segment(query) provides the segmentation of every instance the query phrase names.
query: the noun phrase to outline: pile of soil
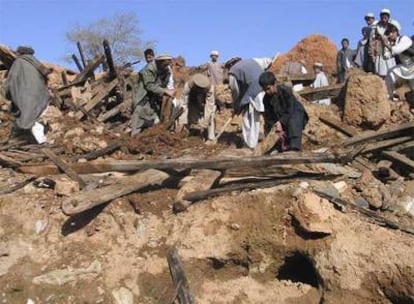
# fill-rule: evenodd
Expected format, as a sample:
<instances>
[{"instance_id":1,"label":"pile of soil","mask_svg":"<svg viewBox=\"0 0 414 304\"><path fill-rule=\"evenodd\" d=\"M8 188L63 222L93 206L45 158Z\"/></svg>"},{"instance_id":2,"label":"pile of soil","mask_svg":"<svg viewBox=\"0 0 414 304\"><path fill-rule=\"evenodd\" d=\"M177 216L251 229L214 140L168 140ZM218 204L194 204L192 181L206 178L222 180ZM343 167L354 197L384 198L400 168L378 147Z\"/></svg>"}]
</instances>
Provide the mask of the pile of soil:
<instances>
[{"instance_id":1,"label":"pile of soil","mask_svg":"<svg viewBox=\"0 0 414 304\"><path fill-rule=\"evenodd\" d=\"M324 63L325 71L331 74L336 71L336 61L337 49L335 44L328 38L322 35L316 34L307 37L302 40L296 45L287 53L279 56L275 63L273 65L271 69L273 72L278 73L281 67L288 61L295 61L306 60L306 67L308 71L312 71L312 67L313 63L318 62Z\"/></svg>"}]
</instances>

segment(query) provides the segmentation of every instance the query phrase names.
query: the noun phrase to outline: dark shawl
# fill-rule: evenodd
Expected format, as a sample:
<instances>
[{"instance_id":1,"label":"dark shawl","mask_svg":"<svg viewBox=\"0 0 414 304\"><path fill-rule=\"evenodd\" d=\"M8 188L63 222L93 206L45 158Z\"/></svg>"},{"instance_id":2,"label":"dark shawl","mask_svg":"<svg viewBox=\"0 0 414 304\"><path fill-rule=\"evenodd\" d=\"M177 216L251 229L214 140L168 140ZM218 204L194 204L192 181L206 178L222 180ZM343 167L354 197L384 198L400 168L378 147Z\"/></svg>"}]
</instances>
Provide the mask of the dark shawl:
<instances>
[{"instance_id":1,"label":"dark shawl","mask_svg":"<svg viewBox=\"0 0 414 304\"><path fill-rule=\"evenodd\" d=\"M46 108L49 102L49 94L47 86L47 79L48 69L37 60L34 56L26 54L17 57L10 68L6 84L6 92L15 107L20 113L16 120L17 127L24 129L30 129L42 113Z\"/></svg>"}]
</instances>

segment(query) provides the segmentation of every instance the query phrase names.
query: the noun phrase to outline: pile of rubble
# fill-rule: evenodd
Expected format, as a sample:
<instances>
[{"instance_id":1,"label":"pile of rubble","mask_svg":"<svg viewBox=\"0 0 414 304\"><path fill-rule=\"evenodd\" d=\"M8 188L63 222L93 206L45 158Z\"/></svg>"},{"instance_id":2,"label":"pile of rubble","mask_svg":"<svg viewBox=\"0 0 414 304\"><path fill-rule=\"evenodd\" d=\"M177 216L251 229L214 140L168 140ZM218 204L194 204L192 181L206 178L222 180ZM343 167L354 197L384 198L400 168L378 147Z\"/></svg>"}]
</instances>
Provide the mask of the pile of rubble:
<instances>
[{"instance_id":1,"label":"pile of rubble","mask_svg":"<svg viewBox=\"0 0 414 304\"><path fill-rule=\"evenodd\" d=\"M198 137L171 132L162 124L148 129L134 138L129 137L131 83L138 76L126 67L114 67L109 47L104 47L105 52L87 64L78 60L79 74L56 67L52 88L53 100L44 119L48 122L50 144L37 146L20 139L5 139L0 147L0 221L5 224L0 226L0 286L4 286L0 300L6 303L79 303L161 303L227 303L232 302L255 303L319 303L323 301L339 303L412 302L414 271L410 249L414 232L414 131L414 114L406 102L392 103L385 99L385 89L379 77L356 72L350 76L346 85L335 85L319 89L307 88L298 93L310 117L304 138L304 153L254 156L250 150L239 148L240 130L237 122L229 127L216 145L207 145ZM7 138L12 122L8 111L10 103L2 98L0 117L2 139ZM186 68L184 60L179 58L174 65L180 86L195 69ZM4 71L10 66L14 52L1 45L0 57ZM312 104L309 100L333 97L335 104L328 107ZM218 130L233 113L225 108L218 116ZM307 55L302 43L320 38L311 35L294 48ZM301 81L293 76L282 78L289 84ZM98 74L95 70L103 64L106 70ZM307 56L307 60L325 61Z\"/></svg>"}]
</instances>

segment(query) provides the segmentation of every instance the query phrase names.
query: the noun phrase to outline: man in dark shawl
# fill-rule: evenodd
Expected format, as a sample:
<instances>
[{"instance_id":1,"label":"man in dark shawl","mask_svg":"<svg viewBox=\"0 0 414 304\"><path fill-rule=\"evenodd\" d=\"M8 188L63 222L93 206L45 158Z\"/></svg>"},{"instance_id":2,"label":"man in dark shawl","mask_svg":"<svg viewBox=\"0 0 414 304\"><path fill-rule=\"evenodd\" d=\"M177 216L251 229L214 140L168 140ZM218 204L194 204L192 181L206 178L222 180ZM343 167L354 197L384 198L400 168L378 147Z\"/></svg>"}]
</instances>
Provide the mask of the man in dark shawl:
<instances>
[{"instance_id":1,"label":"man in dark shawl","mask_svg":"<svg viewBox=\"0 0 414 304\"><path fill-rule=\"evenodd\" d=\"M44 134L44 126L40 124L37 120L47 107L49 102L49 94L47 84L47 76L50 72L50 69L46 68L39 60L34 57L34 50L30 47L19 46L16 52L17 56L9 71L6 83L6 96L11 100L16 117L14 128L17 131L26 131L30 130L37 142L41 144L46 142L46 138Z\"/></svg>"}]
</instances>

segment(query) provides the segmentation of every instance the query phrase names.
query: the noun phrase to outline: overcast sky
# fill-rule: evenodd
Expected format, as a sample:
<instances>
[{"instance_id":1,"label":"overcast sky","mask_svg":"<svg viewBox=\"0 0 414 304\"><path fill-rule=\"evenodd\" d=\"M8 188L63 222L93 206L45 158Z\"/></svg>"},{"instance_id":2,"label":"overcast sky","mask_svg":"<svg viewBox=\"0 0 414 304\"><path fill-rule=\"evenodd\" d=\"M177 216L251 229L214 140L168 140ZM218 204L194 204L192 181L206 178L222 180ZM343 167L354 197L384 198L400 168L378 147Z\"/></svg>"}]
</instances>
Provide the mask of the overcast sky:
<instances>
[{"instance_id":1,"label":"overcast sky","mask_svg":"<svg viewBox=\"0 0 414 304\"><path fill-rule=\"evenodd\" d=\"M16 48L20 44L33 46L39 59L68 66L60 58L75 51L75 46L65 41L65 32L77 23L84 25L103 17L107 17L119 12L136 12L140 20L143 40L157 40L156 52L168 52L173 56L181 55L185 57L188 65L198 65L209 60L209 52L213 49L220 51L222 62L231 56L250 57L271 56L277 52L286 52L304 37L313 33L319 33L327 36L338 45L342 37L349 37L354 48L360 36L360 30L364 23L363 17L366 12L373 12L377 17L381 8L390 8L393 17L402 23L403 34L414 35L414 0L373 1L369 0L355 0L345 1L323 0L260 1L234 0L211 1L201 0L144 1L126 0L70 0L0 0L0 43Z\"/></svg>"}]
</instances>

